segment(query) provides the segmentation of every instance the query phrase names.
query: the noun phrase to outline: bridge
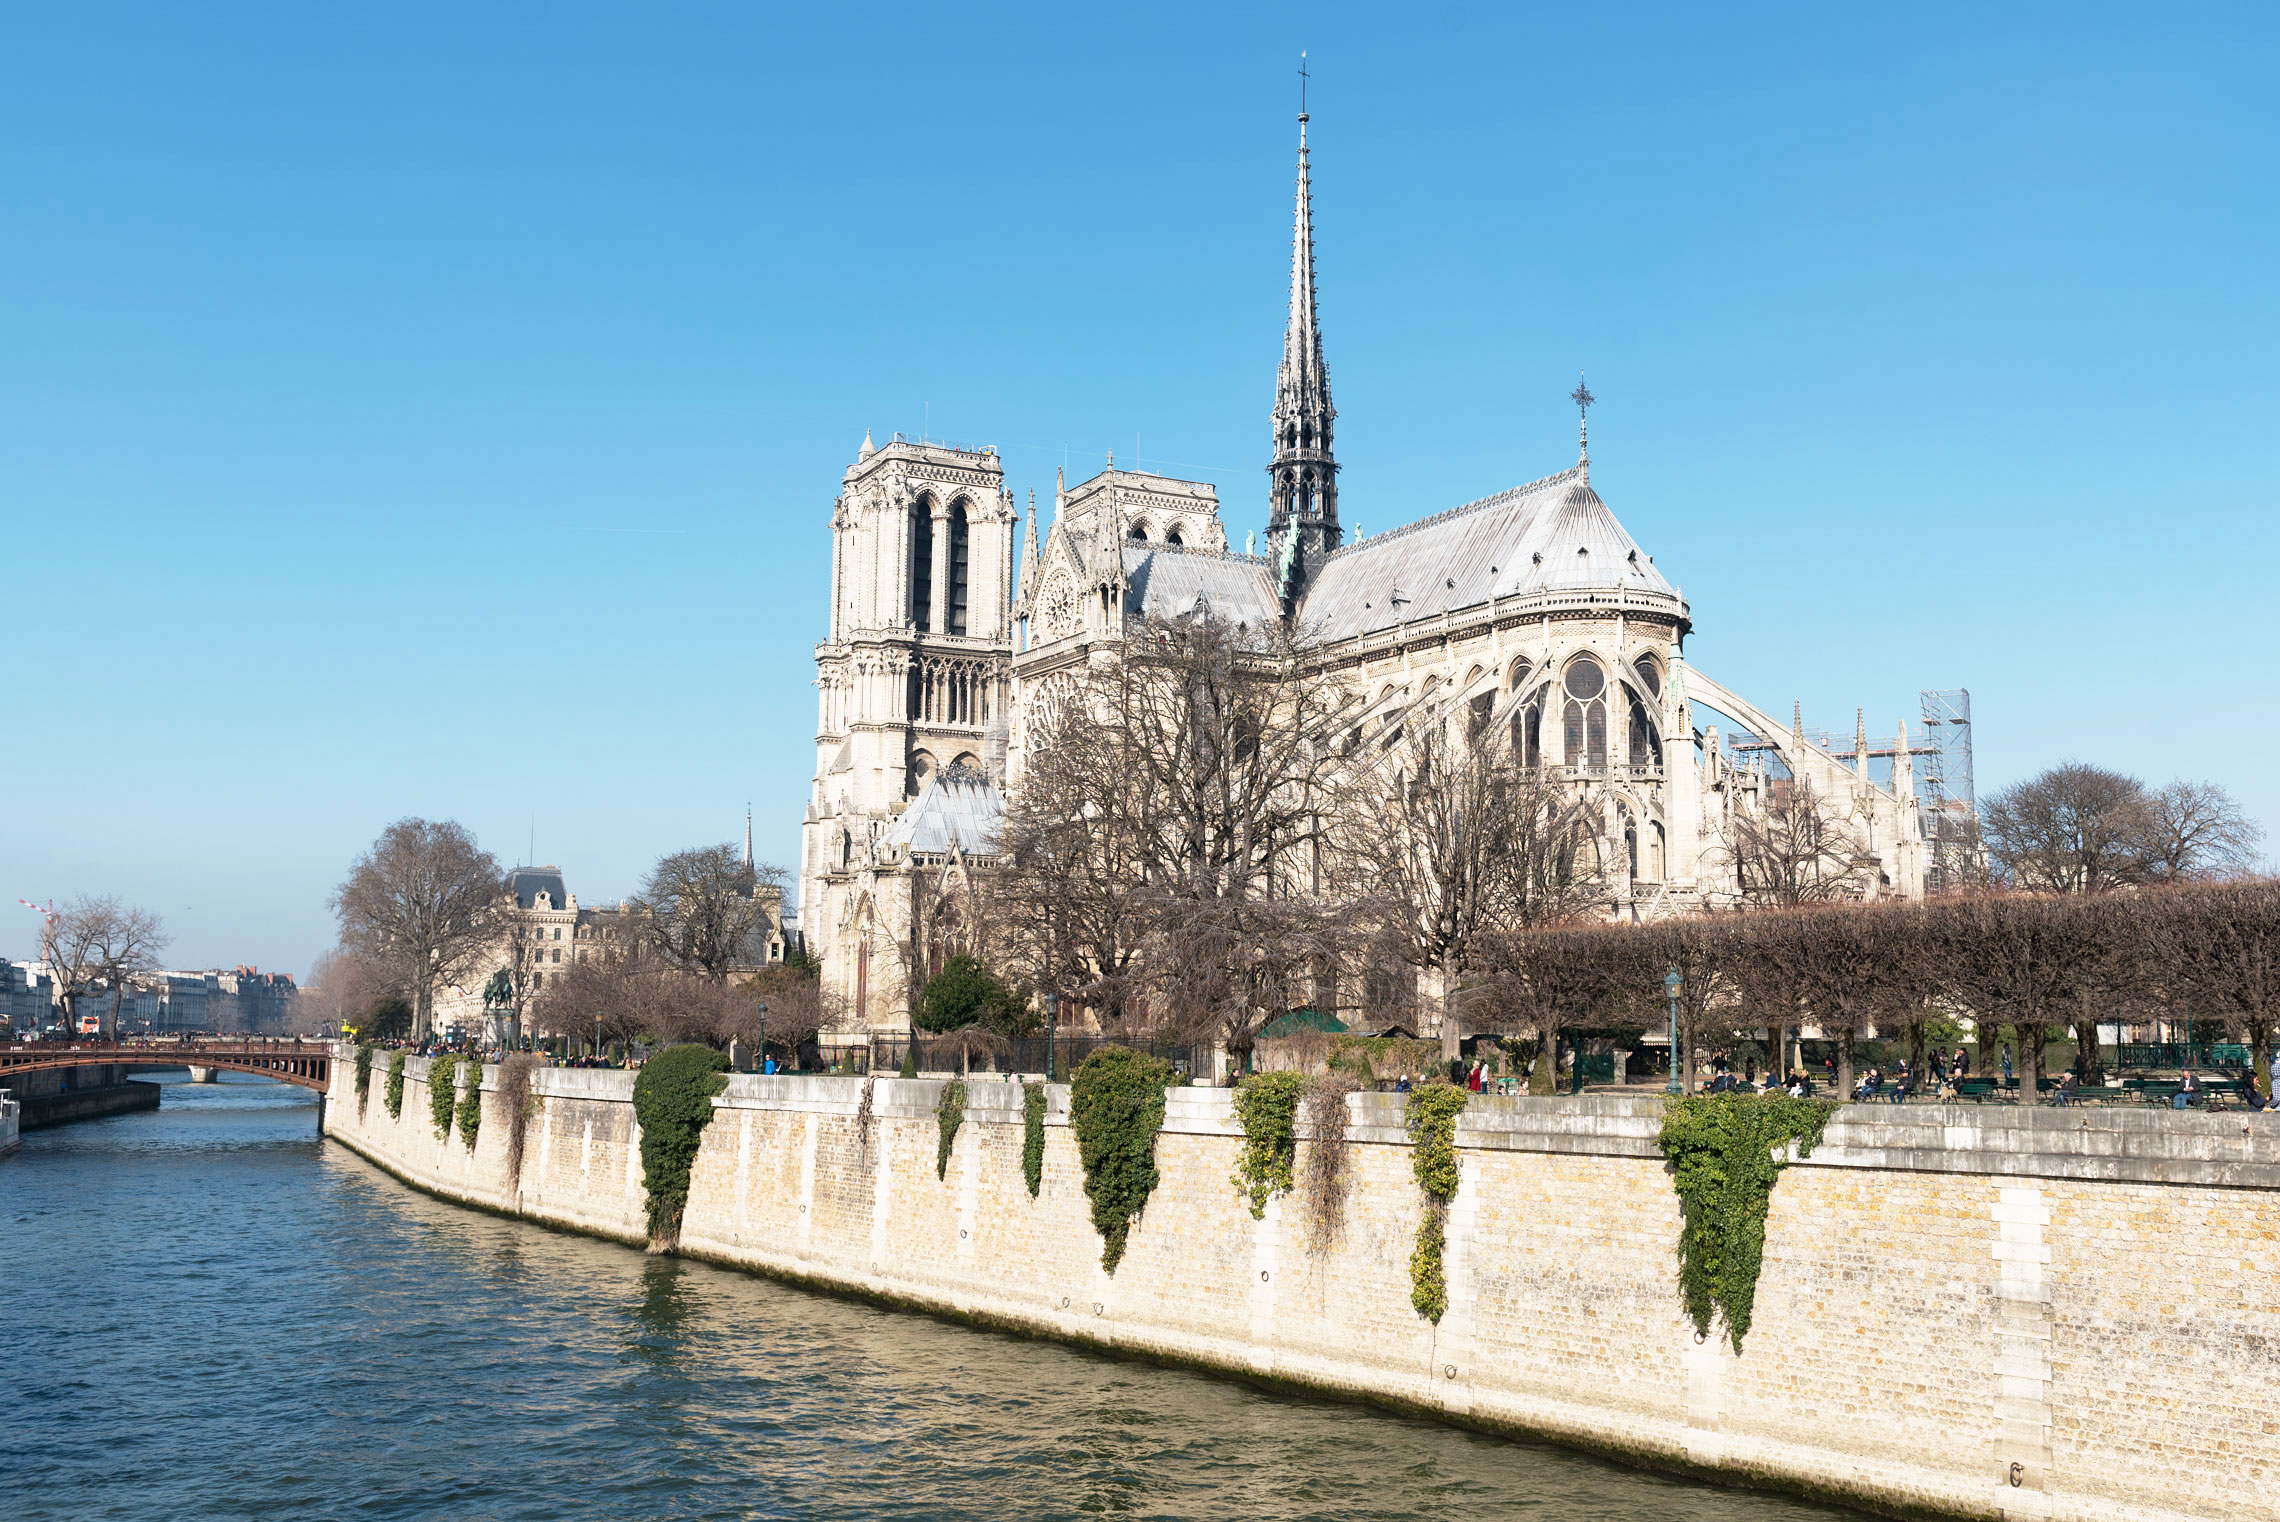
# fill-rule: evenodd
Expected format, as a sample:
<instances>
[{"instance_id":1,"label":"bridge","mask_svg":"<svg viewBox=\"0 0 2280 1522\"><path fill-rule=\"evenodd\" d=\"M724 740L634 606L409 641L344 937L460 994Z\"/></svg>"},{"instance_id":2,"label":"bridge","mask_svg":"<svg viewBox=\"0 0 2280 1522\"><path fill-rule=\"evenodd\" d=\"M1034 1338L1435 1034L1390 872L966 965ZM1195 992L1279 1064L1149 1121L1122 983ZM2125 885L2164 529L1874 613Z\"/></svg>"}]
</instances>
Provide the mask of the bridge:
<instances>
[{"instance_id":1,"label":"bridge","mask_svg":"<svg viewBox=\"0 0 2280 1522\"><path fill-rule=\"evenodd\" d=\"M0 1044L0 1087L12 1073L94 1066L189 1067L196 1069L224 1069L257 1074L325 1093L329 1088L332 1055L329 1042L220 1037L153 1042L37 1042Z\"/></svg>"}]
</instances>

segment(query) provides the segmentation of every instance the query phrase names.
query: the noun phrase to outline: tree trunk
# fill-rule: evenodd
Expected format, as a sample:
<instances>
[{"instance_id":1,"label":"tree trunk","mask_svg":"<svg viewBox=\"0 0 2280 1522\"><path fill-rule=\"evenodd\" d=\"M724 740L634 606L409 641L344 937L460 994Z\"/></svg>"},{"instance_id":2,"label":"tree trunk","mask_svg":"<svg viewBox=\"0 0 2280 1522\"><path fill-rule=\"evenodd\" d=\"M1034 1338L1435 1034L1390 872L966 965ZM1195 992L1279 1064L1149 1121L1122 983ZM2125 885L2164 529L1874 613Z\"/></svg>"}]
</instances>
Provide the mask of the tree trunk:
<instances>
[{"instance_id":1,"label":"tree trunk","mask_svg":"<svg viewBox=\"0 0 2280 1522\"><path fill-rule=\"evenodd\" d=\"M2039 1023L2020 1023L2015 1027L2018 1033L2020 1050L2020 1102L2027 1105L2037 1102L2044 1073L2045 1045L2047 1040L2046 1025Z\"/></svg>"},{"instance_id":2,"label":"tree trunk","mask_svg":"<svg viewBox=\"0 0 2280 1522\"><path fill-rule=\"evenodd\" d=\"M1446 953L1441 960L1440 1025L1440 1038L1441 1052L1444 1062L1461 1058L1461 1030L1453 1008L1453 999L1456 969L1453 953Z\"/></svg>"},{"instance_id":3,"label":"tree trunk","mask_svg":"<svg viewBox=\"0 0 2280 1522\"><path fill-rule=\"evenodd\" d=\"M1849 1021L1838 1030L1839 1062L1838 1083L1840 1098L1850 1099L1854 1088L1854 1048L1856 1031Z\"/></svg>"},{"instance_id":4,"label":"tree trunk","mask_svg":"<svg viewBox=\"0 0 2280 1522\"><path fill-rule=\"evenodd\" d=\"M1556 1030L1547 1030L1542 1037L1530 1078L1529 1091L1531 1095L1549 1096L1557 1093L1558 1036Z\"/></svg>"},{"instance_id":5,"label":"tree trunk","mask_svg":"<svg viewBox=\"0 0 2280 1522\"><path fill-rule=\"evenodd\" d=\"M1912 1011L1907 1027L1910 1057L1910 1074L1918 1091L1936 1096L1936 1089L1930 1084L1927 1042L1928 1025L1921 1008Z\"/></svg>"},{"instance_id":6,"label":"tree trunk","mask_svg":"<svg viewBox=\"0 0 2280 1522\"><path fill-rule=\"evenodd\" d=\"M1786 1087L1790 1072L1787 1056L1787 1025L1779 1016L1768 1017L1767 1027L1769 1038L1770 1055L1769 1078L1776 1087Z\"/></svg>"}]
</instances>

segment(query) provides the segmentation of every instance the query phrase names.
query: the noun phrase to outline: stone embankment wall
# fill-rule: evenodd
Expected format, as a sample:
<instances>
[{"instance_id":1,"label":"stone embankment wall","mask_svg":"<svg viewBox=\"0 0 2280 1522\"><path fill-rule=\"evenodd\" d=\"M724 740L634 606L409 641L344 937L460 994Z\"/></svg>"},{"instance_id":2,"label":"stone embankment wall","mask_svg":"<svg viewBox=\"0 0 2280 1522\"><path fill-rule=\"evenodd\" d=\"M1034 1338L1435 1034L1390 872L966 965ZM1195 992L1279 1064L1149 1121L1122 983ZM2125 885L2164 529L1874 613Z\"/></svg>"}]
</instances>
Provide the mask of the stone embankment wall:
<instances>
[{"instance_id":1,"label":"stone embankment wall","mask_svg":"<svg viewBox=\"0 0 2280 1522\"><path fill-rule=\"evenodd\" d=\"M1473 1100L1458 1129L1461 1185L1448 1217L1448 1311L1436 1328L1411 1310L1408 1262L1423 1205L1396 1095L1351 1098L1349 1196L1332 1242L1317 1250L1295 1202L1279 1198L1254 1222L1230 1182L1241 1137L1226 1090L1173 1090L1156 1154L1163 1178L1113 1279L1102 1272L1063 1087L1051 1090L1042 1191L1031 1200L1021 1176L1021 1089L977 1080L944 1179L936 1178L938 1082L885 1079L865 1080L736 1076L717 1105L696 1166L680 1250L694 1256L1002 1326L1405 1407L1688 1471L1849 1501L1884 1513L2121 1522L2280 1516L2280 1122L2239 1114L1915 1106L1841 1110L1813 1158L1785 1172L1774 1192L1754 1324L1742 1355L1694 1336L1675 1284L1680 1208L1658 1150L1659 1096ZM421 1061L411 1061L400 1120L386 1117L381 1071L360 1114L345 1052L326 1114L326 1131L418 1187L479 1206L640 1243L645 1211L629 1073L541 1070L518 1178L504 1176L508 1121L489 1103L474 1151L433 1134Z\"/></svg>"}]
</instances>

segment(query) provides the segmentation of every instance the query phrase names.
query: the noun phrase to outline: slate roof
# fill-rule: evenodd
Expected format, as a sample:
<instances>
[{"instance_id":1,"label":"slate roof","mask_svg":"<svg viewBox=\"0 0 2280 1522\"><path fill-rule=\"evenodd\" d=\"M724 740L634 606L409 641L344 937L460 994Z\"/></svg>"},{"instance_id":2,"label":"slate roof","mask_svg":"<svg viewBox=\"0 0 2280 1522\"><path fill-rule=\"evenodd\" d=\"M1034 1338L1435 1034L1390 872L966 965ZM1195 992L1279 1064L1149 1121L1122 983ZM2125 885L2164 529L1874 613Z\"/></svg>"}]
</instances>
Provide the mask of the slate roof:
<instances>
[{"instance_id":1,"label":"slate roof","mask_svg":"<svg viewBox=\"0 0 2280 1522\"><path fill-rule=\"evenodd\" d=\"M1215 617L1258 626L1280 618L1269 565L1263 558L1173 547L1132 545L1124 550L1123 567L1128 587L1126 606L1127 613L1169 619L1192 615L1201 597Z\"/></svg>"},{"instance_id":2,"label":"slate roof","mask_svg":"<svg viewBox=\"0 0 2280 1522\"><path fill-rule=\"evenodd\" d=\"M1621 526L1579 466L1342 548L1327 559L1299 609L1300 623L1320 638L1343 639L1525 593L1618 590L1675 596L1675 590Z\"/></svg>"},{"instance_id":3,"label":"slate roof","mask_svg":"<svg viewBox=\"0 0 2280 1522\"><path fill-rule=\"evenodd\" d=\"M937 772L907 809L886 832L883 840L912 853L947 854L954 846L967 855L994 855L1004 815L1004 796L978 772L955 763Z\"/></svg>"},{"instance_id":4,"label":"slate roof","mask_svg":"<svg viewBox=\"0 0 2280 1522\"><path fill-rule=\"evenodd\" d=\"M542 891L549 893L551 908L558 910L567 909L568 896L562 875L557 868L516 867L509 873L509 885L519 908L527 910L535 907L537 894Z\"/></svg>"}]
</instances>

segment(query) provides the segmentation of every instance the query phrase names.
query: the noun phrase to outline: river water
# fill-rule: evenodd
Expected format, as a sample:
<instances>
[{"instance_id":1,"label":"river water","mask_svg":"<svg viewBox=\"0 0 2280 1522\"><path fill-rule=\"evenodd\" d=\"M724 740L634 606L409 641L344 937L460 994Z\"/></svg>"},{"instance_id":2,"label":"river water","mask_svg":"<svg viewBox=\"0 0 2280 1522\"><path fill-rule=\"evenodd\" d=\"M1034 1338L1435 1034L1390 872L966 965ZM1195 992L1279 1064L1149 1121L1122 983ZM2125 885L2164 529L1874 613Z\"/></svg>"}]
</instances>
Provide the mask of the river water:
<instances>
[{"instance_id":1,"label":"river water","mask_svg":"<svg viewBox=\"0 0 2280 1522\"><path fill-rule=\"evenodd\" d=\"M1831 1522L1850 1513L1641 1474L1565 1453L892 1312L448 1206L411 1191L315 1133L315 1096L263 1079L226 1073L218 1086L169 1083L161 1110L30 1133L0 1168L0 1512L17 1522L106 1518L315 1519L989 1518L1548 1519L1571 1522Z\"/></svg>"}]
</instances>

